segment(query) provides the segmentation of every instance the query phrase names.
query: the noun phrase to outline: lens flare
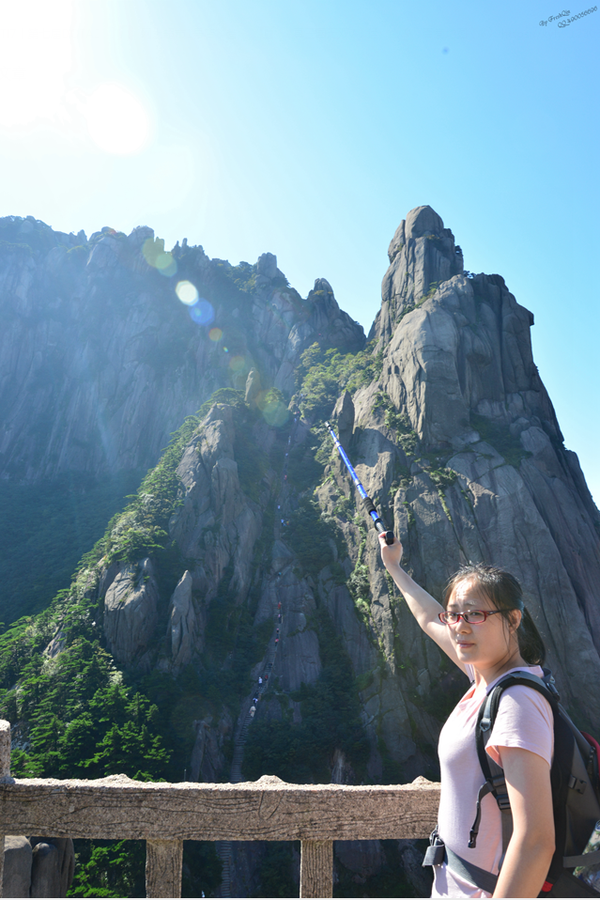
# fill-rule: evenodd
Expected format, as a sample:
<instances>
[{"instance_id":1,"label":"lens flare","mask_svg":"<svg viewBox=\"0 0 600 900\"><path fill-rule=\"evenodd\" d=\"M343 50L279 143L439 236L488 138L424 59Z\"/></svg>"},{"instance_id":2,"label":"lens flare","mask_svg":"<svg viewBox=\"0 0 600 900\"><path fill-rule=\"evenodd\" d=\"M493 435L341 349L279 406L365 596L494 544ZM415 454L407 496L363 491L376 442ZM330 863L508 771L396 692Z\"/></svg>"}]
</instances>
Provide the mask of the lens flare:
<instances>
[{"instance_id":1,"label":"lens flare","mask_svg":"<svg viewBox=\"0 0 600 900\"><path fill-rule=\"evenodd\" d=\"M173 276L177 271L177 262L170 252L164 252L158 255L156 259L155 266L160 273L161 274L167 277Z\"/></svg>"},{"instance_id":2,"label":"lens flare","mask_svg":"<svg viewBox=\"0 0 600 900\"><path fill-rule=\"evenodd\" d=\"M178 282L175 288L176 293L180 301L186 305L193 306L198 300L198 292L195 286L189 281L183 280Z\"/></svg>"},{"instance_id":3,"label":"lens flare","mask_svg":"<svg viewBox=\"0 0 600 900\"><path fill-rule=\"evenodd\" d=\"M234 372L238 372L242 370L245 366L245 360L243 356L236 355L231 357L229 364L229 366Z\"/></svg>"},{"instance_id":4,"label":"lens flare","mask_svg":"<svg viewBox=\"0 0 600 900\"><path fill-rule=\"evenodd\" d=\"M262 411L263 416L267 423L272 426L279 427L285 423L289 417L289 411L285 405L285 404L278 400L273 400L275 401L268 402Z\"/></svg>"},{"instance_id":5,"label":"lens flare","mask_svg":"<svg viewBox=\"0 0 600 900\"><path fill-rule=\"evenodd\" d=\"M157 239L148 238L144 243L142 247L142 253L147 263L158 270L164 277L170 277L177 273L177 262L170 252L164 251L164 239L155 238Z\"/></svg>"},{"instance_id":6,"label":"lens flare","mask_svg":"<svg viewBox=\"0 0 600 900\"><path fill-rule=\"evenodd\" d=\"M217 342L221 341L223 334L222 330L216 326L209 331L209 337L211 341Z\"/></svg>"},{"instance_id":7,"label":"lens flare","mask_svg":"<svg viewBox=\"0 0 600 900\"><path fill-rule=\"evenodd\" d=\"M209 325L214 319L214 310L211 304L205 299L201 298L189 309L189 313L194 322L200 325Z\"/></svg>"}]
</instances>

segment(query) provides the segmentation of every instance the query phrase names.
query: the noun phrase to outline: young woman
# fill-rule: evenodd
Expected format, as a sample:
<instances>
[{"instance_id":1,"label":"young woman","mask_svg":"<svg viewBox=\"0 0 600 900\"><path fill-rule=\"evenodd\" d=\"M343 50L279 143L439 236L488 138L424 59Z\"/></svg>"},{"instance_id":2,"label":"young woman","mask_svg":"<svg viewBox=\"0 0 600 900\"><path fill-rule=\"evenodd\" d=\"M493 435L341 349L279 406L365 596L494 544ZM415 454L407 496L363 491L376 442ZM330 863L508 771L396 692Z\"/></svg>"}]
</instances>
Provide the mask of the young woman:
<instances>
[{"instance_id":1,"label":"young woman","mask_svg":"<svg viewBox=\"0 0 600 900\"><path fill-rule=\"evenodd\" d=\"M445 864L434 867L433 897L536 897L540 892L554 852L554 832L550 774L553 746L553 715L549 702L533 688L517 685L505 689L486 751L504 770L513 819L513 832L502 862L501 814L494 798L490 793L481 802L481 820L476 849L468 849L469 834L476 812L477 795L484 779L477 756L475 734L478 710L489 689L507 672L522 669L541 676L545 650L535 624L523 605L520 586L514 577L500 569L482 565L464 567L451 579L446 590L443 607L401 568L402 546L397 540L390 546L380 534L382 561L397 585L421 628L471 680L470 688L449 717L440 734L438 751L441 771L441 793L439 813L439 836L450 850L471 863L496 875L501 868L494 894L486 893L455 873Z\"/></svg>"}]
</instances>

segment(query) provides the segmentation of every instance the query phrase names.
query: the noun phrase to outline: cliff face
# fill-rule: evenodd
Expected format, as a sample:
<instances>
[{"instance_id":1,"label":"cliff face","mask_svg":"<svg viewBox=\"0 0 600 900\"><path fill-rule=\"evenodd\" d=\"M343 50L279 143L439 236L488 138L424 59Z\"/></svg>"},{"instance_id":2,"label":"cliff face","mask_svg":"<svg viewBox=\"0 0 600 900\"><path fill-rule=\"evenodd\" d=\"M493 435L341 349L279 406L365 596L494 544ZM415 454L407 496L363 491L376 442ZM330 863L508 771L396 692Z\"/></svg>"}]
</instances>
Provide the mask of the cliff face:
<instances>
[{"instance_id":1,"label":"cliff face","mask_svg":"<svg viewBox=\"0 0 600 900\"><path fill-rule=\"evenodd\" d=\"M95 236L70 258L66 235L49 251L5 248L3 302L15 310L9 331L3 336L5 427L2 463L10 477L44 478L66 466L96 472L155 460L168 435L219 386L222 390L180 429L162 460L80 572L68 595L55 604L51 619L52 655L68 651L61 630L84 603L91 631L129 678L173 678L184 694L177 713L163 709L174 735L188 750L190 771L200 780L258 777L264 770L290 780L399 781L436 773L435 748L441 723L466 685L421 633L380 563L376 539L322 422L331 415L363 484L405 547L405 565L435 597L458 566L471 559L505 566L518 577L549 650L549 660L564 698L579 721L598 731L600 663L600 520L574 453L565 450L554 410L533 362L529 332L534 317L516 302L500 275L464 274L461 250L431 207L411 211L390 242L390 267L383 280L382 305L365 349L361 330L339 308L325 279L304 301L287 285L270 254L235 269L185 245L172 253L179 272L170 280L148 265L140 251L152 233ZM191 281L213 310L214 320L198 325L174 295L174 279ZM252 701L263 674L270 674L244 745L237 755ZM349 852L337 864L362 873L366 856ZM36 418L45 415L49 430L36 434ZM221 342L211 341L209 328L223 331ZM193 671L201 686L189 687Z\"/></svg>"},{"instance_id":2,"label":"cliff face","mask_svg":"<svg viewBox=\"0 0 600 900\"><path fill-rule=\"evenodd\" d=\"M271 417L259 400L264 381L279 385L289 396L300 353L319 332L339 328L346 349L359 350L361 336L340 314L327 282L320 280L298 316L293 293L272 292L277 273L272 256L259 260L251 312L238 305L227 313L245 326L230 330L230 342L245 334L241 374L225 369L230 384L247 387L244 414L222 398L199 423L176 468L179 497L167 529L187 565L171 598L161 599L169 621L165 647L148 651L154 628L165 629L151 559L132 559L100 575L107 645L120 665L156 666L176 674L202 654L211 604L225 585L233 608L243 607L252 592L254 627L270 620L282 600L286 611L277 671L284 692L317 681L322 668L314 612L327 609L350 657L356 676L369 684L360 697L371 748L369 777L383 778L384 764L378 747L415 776L426 763L416 745L436 739L435 697L450 678L436 648L425 641L381 568L374 532L356 514L354 489L318 425L336 401L332 352L302 363L301 380L291 405L297 412ZM340 391L334 415L358 473L405 545L407 566L436 597L450 574L467 560L484 560L507 567L519 578L549 648L549 659L568 701L585 719L600 719L600 702L594 687L600 674L600 633L598 517L574 454L564 449L556 416L532 359L529 330L534 318L512 296L499 275L464 276L462 258L451 233L429 206L412 210L390 244L390 268L383 279L382 304L363 365L380 354L380 369L355 389ZM196 385L205 373L211 388L224 371L217 351L188 324L189 317L175 304L196 343ZM179 386L194 380L177 367L151 383L160 400L151 417L161 417L169 386L190 402ZM123 376L142 386L145 375L123 368ZM330 395L320 407L311 400L329 384ZM202 271L210 266L198 249L190 251ZM321 510L307 505L314 490ZM318 532L326 515L331 533ZM128 432L139 426L139 409ZM314 465L308 478L297 473ZM182 411L183 398L170 405Z\"/></svg>"},{"instance_id":3,"label":"cliff face","mask_svg":"<svg viewBox=\"0 0 600 900\"><path fill-rule=\"evenodd\" d=\"M382 379L354 396L356 426L354 452L367 463L357 470L383 499L397 485L393 503L395 527L407 546L414 575L438 595L448 573L467 560L484 560L507 567L520 579L549 648L549 663L559 674L564 692L597 722L600 712L592 681L597 677L600 636L598 513L587 489L575 454L565 449L556 416L532 358L529 329L534 317L516 302L499 275L466 277L451 234L428 206L411 211L390 245L390 268L383 281L383 304L373 331L384 353ZM372 410L377 388L385 394L378 409Z\"/></svg>"},{"instance_id":4,"label":"cliff face","mask_svg":"<svg viewBox=\"0 0 600 900\"><path fill-rule=\"evenodd\" d=\"M0 477L30 483L72 472L96 476L114 471L146 469L156 461L170 434L220 386L244 387L251 368L263 379L259 389L277 388L289 393L294 385L293 372L302 351L314 341L347 350L359 349L364 343L363 329L338 307L328 282L319 278L306 301L289 287L272 254L264 254L254 267L244 262L236 268L221 260L208 260L201 247L178 246L169 254L150 228L136 228L129 237L106 228L91 237L57 234L38 220L12 217L0 219L0 312L4 324L0 336L0 422ZM198 302L188 307L178 299L177 285L188 282L194 285Z\"/></svg>"}]
</instances>

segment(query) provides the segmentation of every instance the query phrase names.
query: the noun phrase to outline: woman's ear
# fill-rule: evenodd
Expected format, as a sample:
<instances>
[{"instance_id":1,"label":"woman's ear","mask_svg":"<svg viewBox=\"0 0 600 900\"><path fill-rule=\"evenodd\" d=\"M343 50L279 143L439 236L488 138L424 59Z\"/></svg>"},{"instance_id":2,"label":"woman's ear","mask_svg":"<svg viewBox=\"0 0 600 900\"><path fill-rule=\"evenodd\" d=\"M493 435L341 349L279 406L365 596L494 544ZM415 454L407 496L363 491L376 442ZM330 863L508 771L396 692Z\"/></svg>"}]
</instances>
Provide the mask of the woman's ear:
<instances>
[{"instance_id":1,"label":"woman's ear","mask_svg":"<svg viewBox=\"0 0 600 900\"><path fill-rule=\"evenodd\" d=\"M510 632L516 632L521 624L523 614L521 610L516 609L511 611L510 616Z\"/></svg>"}]
</instances>

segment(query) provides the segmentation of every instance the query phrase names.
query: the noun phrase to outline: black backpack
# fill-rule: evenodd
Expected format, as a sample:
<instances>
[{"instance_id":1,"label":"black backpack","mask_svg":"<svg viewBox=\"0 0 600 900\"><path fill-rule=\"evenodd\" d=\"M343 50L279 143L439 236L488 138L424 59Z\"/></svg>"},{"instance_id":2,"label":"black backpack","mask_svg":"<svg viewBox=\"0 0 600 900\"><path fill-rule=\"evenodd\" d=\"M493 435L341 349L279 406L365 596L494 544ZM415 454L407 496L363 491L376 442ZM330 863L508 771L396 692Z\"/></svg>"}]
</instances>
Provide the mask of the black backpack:
<instances>
[{"instance_id":1,"label":"black backpack","mask_svg":"<svg viewBox=\"0 0 600 900\"><path fill-rule=\"evenodd\" d=\"M594 738L578 730L559 702L560 698L551 672L545 668L543 679L525 671L513 672L501 678L484 700L480 708L476 729L477 752L485 781L478 794L476 816L470 834L469 848L475 848L481 814L481 800L489 793L493 794L501 811L503 855L506 851L512 832L512 818L503 770L486 753L485 748L491 734L503 692L512 685L524 685L535 689L550 702L554 720L554 754L551 771L551 777L556 849L540 897L600 897L599 893L573 876L572 871L576 866L600 864L600 850L582 854L600 816L600 784L599 767L600 747ZM438 864L446 860L450 869L489 893L493 893L497 876L477 867L448 850L434 832L424 865Z\"/></svg>"}]
</instances>

